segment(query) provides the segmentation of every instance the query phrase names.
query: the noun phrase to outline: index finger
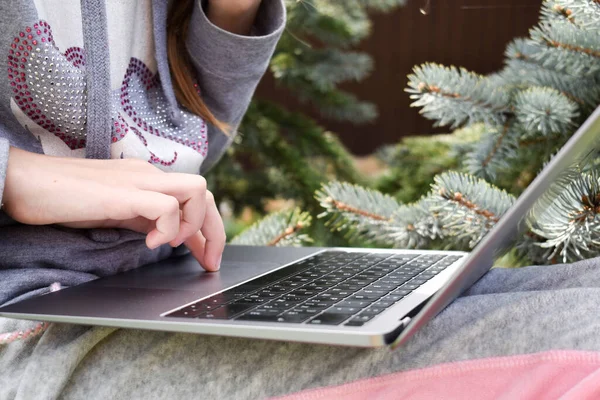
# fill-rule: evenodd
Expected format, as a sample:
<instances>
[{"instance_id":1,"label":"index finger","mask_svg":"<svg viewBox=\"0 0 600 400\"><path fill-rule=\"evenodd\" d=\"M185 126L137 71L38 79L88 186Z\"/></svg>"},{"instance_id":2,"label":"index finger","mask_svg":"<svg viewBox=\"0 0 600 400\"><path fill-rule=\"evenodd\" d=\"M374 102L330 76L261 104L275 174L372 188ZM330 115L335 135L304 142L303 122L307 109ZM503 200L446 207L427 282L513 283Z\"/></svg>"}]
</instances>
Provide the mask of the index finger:
<instances>
[{"instance_id":1,"label":"index finger","mask_svg":"<svg viewBox=\"0 0 600 400\"><path fill-rule=\"evenodd\" d=\"M185 244L197 259L201 259L202 266L207 270L212 271L216 271L220 268L221 258L225 247L226 239L224 225L215 203L212 193L206 191L206 212L201 231L186 240Z\"/></svg>"}]
</instances>

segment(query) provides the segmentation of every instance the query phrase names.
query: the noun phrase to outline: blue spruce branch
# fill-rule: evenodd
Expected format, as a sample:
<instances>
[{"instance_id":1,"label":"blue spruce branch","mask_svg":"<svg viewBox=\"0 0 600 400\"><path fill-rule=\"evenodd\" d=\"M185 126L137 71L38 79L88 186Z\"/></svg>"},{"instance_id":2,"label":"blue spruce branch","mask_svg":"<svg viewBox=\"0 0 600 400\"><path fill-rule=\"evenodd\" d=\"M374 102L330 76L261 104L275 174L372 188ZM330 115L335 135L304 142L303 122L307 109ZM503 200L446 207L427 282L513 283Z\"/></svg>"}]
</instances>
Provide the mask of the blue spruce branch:
<instances>
[{"instance_id":1,"label":"blue spruce branch","mask_svg":"<svg viewBox=\"0 0 600 400\"><path fill-rule=\"evenodd\" d=\"M429 63L414 68L413 72L409 77L407 92L411 93L411 98L417 100L410 106L417 107L422 107L421 113L427 118L436 120L436 126L449 125L453 128L466 124L481 122L492 124L502 124L509 109L509 97L506 92L497 88L486 78L461 68L447 67Z\"/></svg>"},{"instance_id":2,"label":"blue spruce branch","mask_svg":"<svg viewBox=\"0 0 600 400\"><path fill-rule=\"evenodd\" d=\"M249 227L231 240L231 244L241 245L266 246L299 246L312 242L311 238L307 235L303 233L311 224L311 218L310 214L306 212L302 212L298 209L292 209L294 210L282 211L271 214Z\"/></svg>"}]
</instances>

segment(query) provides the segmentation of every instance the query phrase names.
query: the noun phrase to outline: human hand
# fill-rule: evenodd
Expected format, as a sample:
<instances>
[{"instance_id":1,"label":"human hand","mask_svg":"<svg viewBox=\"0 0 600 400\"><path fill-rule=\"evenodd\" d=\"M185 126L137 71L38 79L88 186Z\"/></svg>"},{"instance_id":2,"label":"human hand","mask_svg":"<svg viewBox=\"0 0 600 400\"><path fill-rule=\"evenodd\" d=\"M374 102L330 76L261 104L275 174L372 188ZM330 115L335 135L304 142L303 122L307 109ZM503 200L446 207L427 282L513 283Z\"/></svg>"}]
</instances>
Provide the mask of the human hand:
<instances>
[{"instance_id":1,"label":"human hand","mask_svg":"<svg viewBox=\"0 0 600 400\"><path fill-rule=\"evenodd\" d=\"M226 239L223 223L216 206L213 195L207 190L205 178L197 175L164 172L144 161L132 159L97 160L53 157L31 153L11 147L9 157L3 200L3 208L9 216L21 223L34 225L57 224L75 228L124 228L147 234L146 244L150 249L168 243L174 247L184 243L204 268L209 271L218 271Z\"/></svg>"},{"instance_id":2,"label":"human hand","mask_svg":"<svg viewBox=\"0 0 600 400\"><path fill-rule=\"evenodd\" d=\"M209 20L214 24L223 29L236 34L243 35L248 35L254 22L261 0L208 0L206 13Z\"/></svg>"}]
</instances>

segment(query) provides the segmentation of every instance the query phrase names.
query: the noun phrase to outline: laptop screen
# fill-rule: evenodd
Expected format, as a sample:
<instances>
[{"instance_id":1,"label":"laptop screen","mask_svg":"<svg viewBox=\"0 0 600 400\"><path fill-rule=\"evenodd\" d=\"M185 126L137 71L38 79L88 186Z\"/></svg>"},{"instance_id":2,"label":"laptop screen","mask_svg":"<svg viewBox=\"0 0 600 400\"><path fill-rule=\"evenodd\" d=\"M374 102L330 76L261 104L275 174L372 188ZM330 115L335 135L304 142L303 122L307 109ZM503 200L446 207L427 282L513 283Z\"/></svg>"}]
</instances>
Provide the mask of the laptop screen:
<instances>
[{"instance_id":1,"label":"laptop screen","mask_svg":"<svg viewBox=\"0 0 600 400\"><path fill-rule=\"evenodd\" d=\"M464 263L453 276L412 320L393 345L395 347L403 343L418 329L437 314L464 291L478 280L494 265L502 265L508 259L512 262L523 260L532 263L557 263L590 257L586 245L591 240L600 241L600 222L596 216L600 208L600 174L598 154L600 150L600 107L598 107L552 159L548 163L491 230L479 242Z\"/></svg>"}]
</instances>

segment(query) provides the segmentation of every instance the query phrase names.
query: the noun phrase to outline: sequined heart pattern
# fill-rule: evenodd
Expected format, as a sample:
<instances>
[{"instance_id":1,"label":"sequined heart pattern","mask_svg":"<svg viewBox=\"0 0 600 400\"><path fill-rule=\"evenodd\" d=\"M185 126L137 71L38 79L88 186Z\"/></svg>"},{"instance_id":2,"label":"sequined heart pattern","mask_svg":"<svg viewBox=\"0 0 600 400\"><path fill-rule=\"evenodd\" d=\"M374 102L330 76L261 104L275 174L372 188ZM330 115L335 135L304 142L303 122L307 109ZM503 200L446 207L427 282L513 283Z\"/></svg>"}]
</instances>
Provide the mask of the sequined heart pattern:
<instances>
[{"instance_id":1,"label":"sequined heart pattern","mask_svg":"<svg viewBox=\"0 0 600 400\"><path fill-rule=\"evenodd\" d=\"M85 51L78 47L70 47L63 53L56 47L50 25L44 21L39 21L31 27L27 27L14 38L8 56L8 78L13 91L13 100L18 108L32 121L44 130L57 137L72 150L85 148L86 143L86 118L87 100L85 78ZM185 155L186 161L182 167L171 169L196 172L208 150L206 122L201 118L184 110L178 110L180 123L175 127L168 116L169 107L158 77L139 59L131 58L120 87L112 94L112 134L113 152L126 157L145 158L151 163L170 168L178 161L178 153ZM120 142L127 137L127 143ZM132 131L134 135L128 136Z\"/></svg>"},{"instance_id":2,"label":"sequined heart pattern","mask_svg":"<svg viewBox=\"0 0 600 400\"><path fill-rule=\"evenodd\" d=\"M36 124L57 136L73 150L85 147L86 140L85 129L85 112L87 104L84 69L85 65L82 48L70 47L63 55L55 45L50 26L44 21L39 21L31 27L27 27L14 38L8 56L8 79L13 91L14 100L22 111Z\"/></svg>"},{"instance_id":3,"label":"sequined heart pattern","mask_svg":"<svg viewBox=\"0 0 600 400\"><path fill-rule=\"evenodd\" d=\"M168 114L169 108L167 100L163 92L157 75L152 73L142 61L132 57L119 92L114 93L114 102L120 105L119 110L119 121L127 120L131 122L127 125L149 134L167 139L193 149L205 157L208 149L206 122L203 119L191 113L180 110L180 123L177 127L171 124ZM113 135L113 143L121 138L117 135Z\"/></svg>"}]
</instances>

